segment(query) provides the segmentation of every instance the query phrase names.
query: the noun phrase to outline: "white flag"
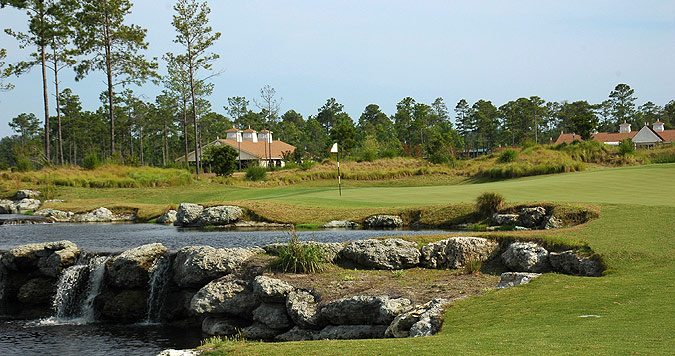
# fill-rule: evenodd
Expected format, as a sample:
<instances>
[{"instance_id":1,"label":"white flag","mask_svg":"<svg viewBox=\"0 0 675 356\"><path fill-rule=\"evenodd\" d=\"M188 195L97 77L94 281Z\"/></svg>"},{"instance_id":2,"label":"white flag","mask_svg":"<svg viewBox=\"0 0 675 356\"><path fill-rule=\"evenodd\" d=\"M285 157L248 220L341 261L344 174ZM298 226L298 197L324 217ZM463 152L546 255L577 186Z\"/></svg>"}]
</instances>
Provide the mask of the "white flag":
<instances>
[{"instance_id":1,"label":"white flag","mask_svg":"<svg viewBox=\"0 0 675 356\"><path fill-rule=\"evenodd\" d=\"M330 151L332 153L337 153L338 151L338 143L336 143L338 142L334 143Z\"/></svg>"}]
</instances>

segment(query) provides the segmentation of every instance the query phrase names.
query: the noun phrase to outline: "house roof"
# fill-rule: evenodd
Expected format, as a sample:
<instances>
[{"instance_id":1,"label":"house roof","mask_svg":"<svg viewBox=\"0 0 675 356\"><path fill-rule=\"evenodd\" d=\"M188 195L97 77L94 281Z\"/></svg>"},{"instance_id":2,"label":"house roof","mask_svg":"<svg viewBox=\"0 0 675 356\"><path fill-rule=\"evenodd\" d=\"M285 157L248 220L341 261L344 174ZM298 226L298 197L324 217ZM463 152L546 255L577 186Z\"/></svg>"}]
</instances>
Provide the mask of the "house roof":
<instances>
[{"instance_id":1,"label":"house roof","mask_svg":"<svg viewBox=\"0 0 675 356\"><path fill-rule=\"evenodd\" d=\"M254 142L249 140L244 140L239 143L235 140L225 139L218 139L204 146L204 149L209 146L216 144L217 142L228 145L237 150L241 147L242 153L245 153L258 159L267 159L266 150L271 148L271 159L282 159L285 152L294 152L296 147L279 140L275 140L268 144L263 141ZM196 159L193 151L188 154L188 161L192 162ZM182 161L184 156L180 156L176 161Z\"/></svg>"},{"instance_id":2,"label":"house roof","mask_svg":"<svg viewBox=\"0 0 675 356\"><path fill-rule=\"evenodd\" d=\"M605 142L618 142L624 139L634 137L637 133L637 131L633 131L629 133L597 133L592 135L592 139L596 141ZM574 140L583 141L580 135L568 133L570 134L561 133L561 134L555 142L556 144L561 143L572 143Z\"/></svg>"},{"instance_id":3,"label":"house roof","mask_svg":"<svg viewBox=\"0 0 675 356\"><path fill-rule=\"evenodd\" d=\"M260 133L268 133L271 131L264 129L260 131L258 132Z\"/></svg>"},{"instance_id":4,"label":"house roof","mask_svg":"<svg viewBox=\"0 0 675 356\"><path fill-rule=\"evenodd\" d=\"M241 131L235 128L232 128L230 129L225 132L238 132Z\"/></svg>"},{"instance_id":5,"label":"house roof","mask_svg":"<svg viewBox=\"0 0 675 356\"><path fill-rule=\"evenodd\" d=\"M249 128L243 131L243 132L247 133L252 132L257 132L254 130Z\"/></svg>"}]
</instances>

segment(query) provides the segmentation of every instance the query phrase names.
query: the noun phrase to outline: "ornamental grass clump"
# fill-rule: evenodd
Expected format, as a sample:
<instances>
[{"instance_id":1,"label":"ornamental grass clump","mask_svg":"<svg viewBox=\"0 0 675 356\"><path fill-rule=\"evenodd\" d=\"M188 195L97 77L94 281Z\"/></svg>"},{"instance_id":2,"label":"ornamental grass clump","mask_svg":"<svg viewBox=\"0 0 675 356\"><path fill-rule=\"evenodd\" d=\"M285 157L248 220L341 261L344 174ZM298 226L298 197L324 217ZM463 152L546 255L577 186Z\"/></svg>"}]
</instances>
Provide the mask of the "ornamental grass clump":
<instances>
[{"instance_id":1,"label":"ornamental grass clump","mask_svg":"<svg viewBox=\"0 0 675 356\"><path fill-rule=\"evenodd\" d=\"M323 250L319 245L308 243L301 243L296 232L292 231L288 233L290 242L279 249L277 260L273 264L274 267L284 272L301 273L315 273L324 271L326 268L326 258Z\"/></svg>"},{"instance_id":2,"label":"ornamental grass clump","mask_svg":"<svg viewBox=\"0 0 675 356\"><path fill-rule=\"evenodd\" d=\"M500 163L507 163L515 161L518 155L517 151L513 149L505 149L500 155L498 159L499 164Z\"/></svg>"},{"instance_id":3,"label":"ornamental grass clump","mask_svg":"<svg viewBox=\"0 0 675 356\"><path fill-rule=\"evenodd\" d=\"M501 194L492 192L486 192L476 197L476 208L481 215L485 217L490 217L504 207L505 198Z\"/></svg>"}]
</instances>

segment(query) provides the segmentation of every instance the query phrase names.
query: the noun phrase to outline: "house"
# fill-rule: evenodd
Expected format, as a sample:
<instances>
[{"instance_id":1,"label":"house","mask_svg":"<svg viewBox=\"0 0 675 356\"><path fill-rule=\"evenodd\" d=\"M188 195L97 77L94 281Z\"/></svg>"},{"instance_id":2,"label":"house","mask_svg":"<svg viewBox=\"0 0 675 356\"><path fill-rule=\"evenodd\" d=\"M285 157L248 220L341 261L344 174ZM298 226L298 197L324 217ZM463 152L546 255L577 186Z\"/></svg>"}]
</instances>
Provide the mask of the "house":
<instances>
[{"instance_id":1,"label":"house","mask_svg":"<svg viewBox=\"0 0 675 356\"><path fill-rule=\"evenodd\" d=\"M675 130L664 130L664 122L655 122L651 127L646 124L638 131L632 131L630 123L625 123L620 124L620 128L618 133L612 133L600 132L592 134L592 139L610 145L619 145L620 141L627 139L631 139L636 148L649 148L663 144L671 144L675 139ZM569 134L562 133L554 143L570 143L576 140L583 141L580 136L573 133Z\"/></svg>"},{"instance_id":2,"label":"house","mask_svg":"<svg viewBox=\"0 0 675 356\"><path fill-rule=\"evenodd\" d=\"M235 149L238 153L237 160L242 162L242 167L246 167L255 164L265 167L269 165L284 167L283 155L295 152L296 147L279 140L273 141L272 132L268 130L264 130L257 132L249 128L243 131L233 128L226 132L226 139L219 138L205 145L203 149L212 146L228 145ZM193 151L187 155L189 164L194 164L195 160L195 152ZM174 160L177 162L184 161L184 155Z\"/></svg>"}]
</instances>

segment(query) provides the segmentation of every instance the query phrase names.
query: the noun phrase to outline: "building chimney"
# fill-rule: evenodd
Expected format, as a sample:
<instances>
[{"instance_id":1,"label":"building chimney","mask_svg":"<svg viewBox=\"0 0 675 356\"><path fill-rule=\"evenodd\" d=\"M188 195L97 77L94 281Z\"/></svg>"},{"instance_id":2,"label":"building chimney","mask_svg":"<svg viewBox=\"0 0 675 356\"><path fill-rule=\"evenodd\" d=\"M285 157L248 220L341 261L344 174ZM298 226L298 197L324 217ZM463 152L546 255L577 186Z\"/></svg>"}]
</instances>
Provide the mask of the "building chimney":
<instances>
[{"instance_id":1,"label":"building chimney","mask_svg":"<svg viewBox=\"0 0 675 356\"><path fill-rule=\"evenodd\" d=\"M249 128L249 129L243 131L243 138L244 140L248 140L254 142L258 142L258 136L255 130L253 130Z\"/></svg>"},{"instance_id":2,"label":"building chimney","mask_svg":"<svg viewBox=\"0 0 675 356\"><path fill-rule=\"evenodd\" d=\"M631 125L628 123L625 122L619 125L619 133L630 133L631 131Z\"/></svg>"},{"instance_id":3,"label":"building chimney","mask_svg":"<svg viewBox=\"0 0 675 356\"><path fill-rule=\"evenodd\" d=\"M664 132L664 123L659 121L653 123L653 130L656 132Z\"/></svg>"},{"instance_id":4,"label":"building chimney","mask_svg":"<svg viewBox=\"0 0 675 356\"><path fill-rule=\"evenodd\" d=\"M258 140L261 141L269 143L273 142L272 141L272 132L266 129L261 131L258 134Z\"/></svg>"}]
</instances>

